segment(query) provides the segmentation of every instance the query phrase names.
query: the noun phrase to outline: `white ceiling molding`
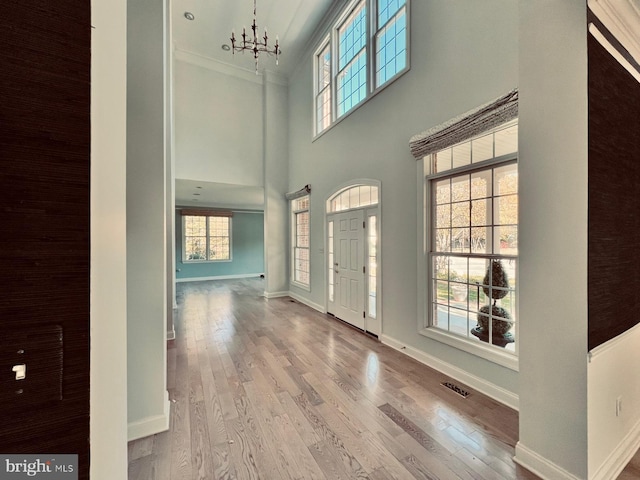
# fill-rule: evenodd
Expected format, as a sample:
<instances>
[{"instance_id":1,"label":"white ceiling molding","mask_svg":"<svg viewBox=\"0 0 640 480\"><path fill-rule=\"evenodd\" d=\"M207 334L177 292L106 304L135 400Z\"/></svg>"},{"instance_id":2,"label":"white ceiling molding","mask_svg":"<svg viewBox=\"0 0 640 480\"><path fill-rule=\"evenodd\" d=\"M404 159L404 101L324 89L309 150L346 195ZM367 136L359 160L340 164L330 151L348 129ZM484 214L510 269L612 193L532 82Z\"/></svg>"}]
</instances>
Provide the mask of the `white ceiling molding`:
<instances>
[{"instance_id":1,"label":"white ceiling molding","mask_svg":"<svg viewBox=\"0 0 640 480\"><path fill-rule=\"evenodd\" d=\"M640 0L588 0L588 6L600 21L637 62L640 63Z\"/></svg>"},{"instance_id":2,"label":"white ceiling molding","mask_svg":"<svg viewBox=\"0 0 640 480\"><path fill-rule=\"evenodd\" d=\"M174 56L175 59L213 71L245 80L254 83L262 85L265 81L284 86L288 86L288 78L273 71L265 71L256 75L255 70L249 70L230 64L194 53L178 49L174 49Z\"/></svg>"},{"instance_id":3,"label":"white ceiling molding","mask_svg":"<svg viewBox=\"0 0 640 480\"><path fill-rule=\"evenodd\" d=\"M630 64L622 54L613 46L593 23L589 23L589 31L593 36L607 51L611 55L640 83L640 72Z\"/></svg>"},{"instance_id":4,"label":"white ceiling molding","mask_svg":"<svg viewBox=\"0 0 640 480\"><path fill-rule=\"evenodd\" d=\"M254 83L263 84L263 76L260 74L256 75L255 70L249 70L242 68L207 57L194 53L175 48L174 57L177 61L181 61L213 71L238 78Z\"/></svg>"}]
</instances>

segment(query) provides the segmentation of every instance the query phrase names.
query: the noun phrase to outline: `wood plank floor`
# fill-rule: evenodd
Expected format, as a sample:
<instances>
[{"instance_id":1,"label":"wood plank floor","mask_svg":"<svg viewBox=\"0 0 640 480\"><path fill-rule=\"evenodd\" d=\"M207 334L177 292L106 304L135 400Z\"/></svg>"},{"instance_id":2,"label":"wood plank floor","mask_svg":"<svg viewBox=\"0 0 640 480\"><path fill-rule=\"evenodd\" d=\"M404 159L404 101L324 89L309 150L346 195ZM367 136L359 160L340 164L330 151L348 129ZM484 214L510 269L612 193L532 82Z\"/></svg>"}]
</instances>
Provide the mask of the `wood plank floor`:
<instances>
[{"instance_id":1,"label":"wood plank floor","mask_svg":"<svg viewBox=\"0 0 640 480\"><path fill-rule=\"evenodd\" d=\"M129 443L129 480L316 479L368 479L372 480L405 479L534 479L538 478L515 464L512 459L518 435L518 413L468 388L472 395L465 399L439 385L448 378L332 318L286 298L266 300L261 296L265 285L258 279L178 284L177 338L169 345L168 384L172 406L170 431Z\"/></svg>"}]
</instances>

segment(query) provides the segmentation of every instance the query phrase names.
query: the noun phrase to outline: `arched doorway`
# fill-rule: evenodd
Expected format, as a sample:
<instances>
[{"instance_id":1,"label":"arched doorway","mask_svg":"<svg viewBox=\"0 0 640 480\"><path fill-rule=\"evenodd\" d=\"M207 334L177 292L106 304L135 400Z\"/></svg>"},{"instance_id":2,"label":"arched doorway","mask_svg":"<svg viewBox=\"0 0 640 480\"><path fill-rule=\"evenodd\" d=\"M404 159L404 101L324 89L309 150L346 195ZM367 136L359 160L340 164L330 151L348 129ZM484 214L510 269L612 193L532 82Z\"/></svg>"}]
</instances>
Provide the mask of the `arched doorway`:
<instances>
[{"instance_id":1,"label":"arched doorway","mask_svg":"<svg viewBox=\"0 0 640 480\"><path fill-rule=\"evenodd\" d=\"M357 180L342 186L329 196L326 202L327 262L327 312L344 321L362 330L378 336L381 332L380 277L380 217L381 193L380 182L373 180Z\"/></svg>"}]
</instances>

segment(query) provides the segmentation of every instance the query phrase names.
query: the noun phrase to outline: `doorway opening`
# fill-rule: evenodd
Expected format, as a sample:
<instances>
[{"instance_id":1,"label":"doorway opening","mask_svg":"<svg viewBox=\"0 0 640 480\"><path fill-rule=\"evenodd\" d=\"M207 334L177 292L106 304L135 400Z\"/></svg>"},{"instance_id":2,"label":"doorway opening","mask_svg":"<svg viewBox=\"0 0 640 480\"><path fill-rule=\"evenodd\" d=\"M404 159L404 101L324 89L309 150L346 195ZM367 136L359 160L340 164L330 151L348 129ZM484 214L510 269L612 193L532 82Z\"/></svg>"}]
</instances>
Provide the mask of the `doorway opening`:
<instances>
[{"instance_id":1,"label":"doorway opening","mask_svg":"<svg viewBox=\"0 0 640 480\"><path fill-rule=\"evenodd\" d=\"M351 181L337 190L326 200L326 231L327 312L332 315L364 331L377 336L381 334L381 300L380 237L381 226L380 215L380 182L373 180Z\"/></svg>"}]
</instances>

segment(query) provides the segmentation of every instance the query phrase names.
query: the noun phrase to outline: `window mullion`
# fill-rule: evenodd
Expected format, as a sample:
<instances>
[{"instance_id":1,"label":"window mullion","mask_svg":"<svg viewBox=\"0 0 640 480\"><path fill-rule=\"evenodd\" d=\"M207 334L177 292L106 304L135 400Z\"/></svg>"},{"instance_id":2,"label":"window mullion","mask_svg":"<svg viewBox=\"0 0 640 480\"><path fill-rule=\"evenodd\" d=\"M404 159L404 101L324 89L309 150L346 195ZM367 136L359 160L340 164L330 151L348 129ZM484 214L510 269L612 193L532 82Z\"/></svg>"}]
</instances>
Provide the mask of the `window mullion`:
<instances>
[{"instance_id":1,"label":"window mullion","mask_svg":"<svg viewBox=\"0 0 640 480\"><path fill-rule=\"evenodd\" d=\"M362 52L364 51L366 52L366 45L360 49L342 69L337 72L336 78L340 76L345 70L349 70L347 69L354 64L359 57ZM365 54L366 57L366 53Z\"/></svg>"},{"instance_id":2,"label":"window mullion","mask_svg":"<svg viewBox=\"0 0 640 480\"><path fill-rule=\"evenodd\" d=\"M377 33L377 0L367 0L367 10L368 20L365 27L369 30L366 33L366 38L367 40L365 44L367 61L367 86L366 91L367 93L365 99L369 97L373 92L375 88L375 73L376 69L375 62L375 48L371 48L375 45L375 37Z\"/></svg>"},{"instance_id":3,"label":"window mullion","mask_svg":"<svg viewBox=\"0 0 640 480\"><path fill-rule=\"evenodd\" d=\"M205 226L206 224L206 234L205 239L206 237L205 246L205 257L207 261L211 261L210 254L210 218L211 217L207 216Z\"/></svg>"}]
</instances>

